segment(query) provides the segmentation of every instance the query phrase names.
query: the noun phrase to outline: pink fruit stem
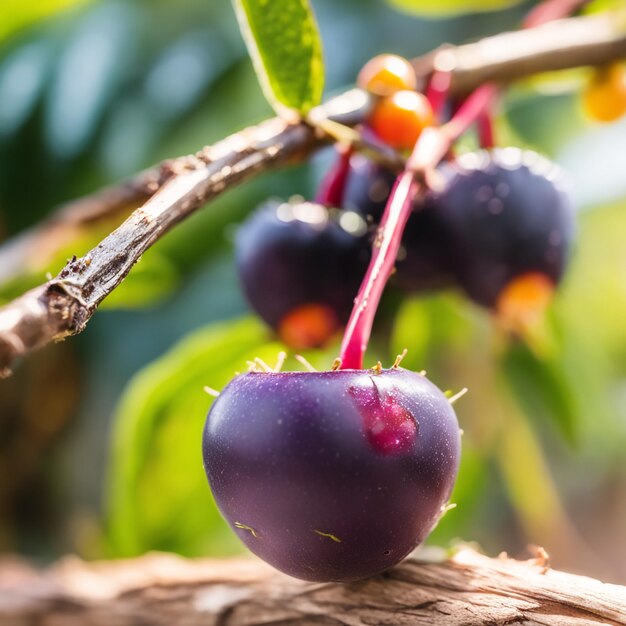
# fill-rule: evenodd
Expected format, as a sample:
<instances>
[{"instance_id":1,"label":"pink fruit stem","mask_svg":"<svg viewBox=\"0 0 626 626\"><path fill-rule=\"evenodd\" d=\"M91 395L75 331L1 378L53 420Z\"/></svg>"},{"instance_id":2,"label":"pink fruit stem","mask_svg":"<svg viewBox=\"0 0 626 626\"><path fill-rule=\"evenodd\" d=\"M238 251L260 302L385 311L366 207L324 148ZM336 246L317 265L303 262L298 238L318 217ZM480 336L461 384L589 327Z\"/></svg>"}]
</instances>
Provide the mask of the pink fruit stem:
<instances>
[{"instance_id":1,"label":"pink fruit stem","mask_svg":"<svg viewBox=\"0 0 626 626\"><path fill-rule=\"evenodd\" d=\"M490 111L486 111L478 117L476 124L479 144L482 148L487 149L493 148L496 144L494 133L494 129L493 118Z\"/></svg>"},{"instance_id":2,"label":"pink fruit stem","mask_svg":"<svg viewBox=\"0 0 626 626\"><path fill-rule=\"evenodd\" d=\"M445 106L448 100L451 83L451 72L445 71L435 70L429 80L425 94L430 104L436 118L441 124Z\"/></svg>"},{"instance_id":3,"label":"pink fruit stem","mask_svg":"<svg viewBox=\"0 0 626 626\"><path fill-rule=\"evenodd\" d=\"M372 258L356 298L354 306L344 334L340 356L342 369L362 369L364 354L367 348L376 312L386 284L393 271L405 227L414 206L419 205L418 199L423 197L428 188L427 181L432 171L444 157L452 145L475 121L479 115L489 107L497 96L498 90L494 84L485 84L471 94L448 123L440 127L427 128L422 133L407 163L405 171L397 178L387 203L373 248Z\"/></svg>"},{"instance_id":4,"label":"pink fruit stem","mask_svg":"<svg viewBox=\"0 0 626 626\"><path fill-rule=\"evenodd\" d=\"M326 206L340 208L343 202L344 193L348 178L350 167L350 161L353 150L350 148L346 148L340 151L339 156L333 164L323 179L318 190L316 197L316 202Z\"/></svg>"},{"instance_id":5,"label":"pink fruit stem","mask_svg":"<svg viewBox=\"0 0 626 626\"><path fill-rule=\"evenodd\" d=\"M411 213L412 200L421 186L416 182L412 172L406 170L397 178L384 212L377 238L374 243L372 259L360 288L345 332L340 355L342 369L362 369L363 357L367 347L376 311L386 283L393 269L406 223Z\"/></svg>"}]
</instances>

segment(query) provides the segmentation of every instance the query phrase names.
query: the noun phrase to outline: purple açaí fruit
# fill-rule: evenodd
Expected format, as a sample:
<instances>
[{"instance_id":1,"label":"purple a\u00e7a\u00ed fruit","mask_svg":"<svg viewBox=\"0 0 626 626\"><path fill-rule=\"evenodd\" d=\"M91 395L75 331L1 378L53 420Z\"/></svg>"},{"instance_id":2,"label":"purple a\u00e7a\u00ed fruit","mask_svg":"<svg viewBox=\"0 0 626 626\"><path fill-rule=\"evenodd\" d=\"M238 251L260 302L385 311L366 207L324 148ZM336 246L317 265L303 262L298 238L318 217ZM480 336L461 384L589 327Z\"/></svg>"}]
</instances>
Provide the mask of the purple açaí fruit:
<instances>
[{"instance_id":1,"label":"purple a\u00e7a\u00ed fruit","mask_svg":"<svg viewBox=\"0 0 626 626\"><path fill-rule=\"evenodd\" d=\"M356 214L349 214L298 198L285 202L273 199L268 200L243 223L237 234L235 245L235 258L241 285L249 303L261 318L276 331L285 343L296 348L304 348L322 345L342 326L348 321L354 298L365 272L371 254L364 221Z\"/></svg>"},{"instance_id":2,"label":"purple a\u00e7a\u00ed fruit","mask_svg":"<svg viewBox=\"0 0 626 626\"><path fill-rule=\"evenodd\" d=\"M445 188L436 196L437 213L448 235L450 254L458 281L471 299L485 307L497 307L500 296L511 282L527 276L541 276L554 287L561 281L568 263L575 231L575 215L564 174L554 163L534 152L510 147L464 154L439 170L446 180Z\"/></svg>"},{"instance_id":3,"label":"purple a\u00e7a\u00ed fruit","mask_svg":"<svg viewBox=\"0 0 626 626\"><path fill-rule=\"evenodd\" d=\"M204 467L218 507L234 531L252 552L283 572L302 579L316 581L352 581L376 574L394 565L421 543L435 526L450 495L458 469L460 450L460 432L455 414L445 395L422 375L399 368L384 370L344 370L320 372L250 373L238 376L218 395L208 416L203 437Z\"/></svg>"}]
</instances>

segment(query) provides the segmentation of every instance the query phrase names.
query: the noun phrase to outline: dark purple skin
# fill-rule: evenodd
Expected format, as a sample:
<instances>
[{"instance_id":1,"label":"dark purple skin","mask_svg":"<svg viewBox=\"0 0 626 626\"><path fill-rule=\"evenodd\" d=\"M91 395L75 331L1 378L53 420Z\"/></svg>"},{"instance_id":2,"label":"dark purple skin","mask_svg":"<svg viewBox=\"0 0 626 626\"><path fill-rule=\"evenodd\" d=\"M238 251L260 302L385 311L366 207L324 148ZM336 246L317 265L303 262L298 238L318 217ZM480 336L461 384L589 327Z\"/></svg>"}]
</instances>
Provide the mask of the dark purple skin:
<instances>
[{"instance_id":1,"label":"dark purple skin","mask_svg":"<svg viewBox=\"0 0 626 626\"><path fill-rule=\"evenodd\" d=\"M423 376L400 368L380 371L346 370L319 372L251 373L237 376L220 394L208 415L203 438L204 467L218 507L235 532L251 551L281 571L297 578L314 581L352 581L374 575L396 564L424 540L437 522L450 495L457 474L460 452L460 433L455 413L443 393Z\"/></svg>"},{"instance_id":2,"label":"dark purple skin","mask_svg":"<svg viewBox=\"0 0 626 626\"><path fill-rule=\"evenodd\" d=\"M477 303L490 308L495 306L501 292L512 279L527 273L540 273L557 285L562 278L570 255L575 229L574 212L562 173L556 166L536 153L515 148L505 148L466 154L439 168L445 182L442 190L427 197L421 209L417 209L408 221L402 242L407 256L397 262L397 272L392 281L404 290L415 291L458 285ZM363 213L375 224L380 220L394 180L393 173L357 155L353 160L344 200L345 207Z\"/></svg>"},{"instance_id":3,"label":"dark purple skin","mask_svg":"<svg viewBox=\"0 0 626 626\"><path fill-rule=\"evenodd\" d=\"M363 223L360 231L351 232L341 225L338 211L302 201L289 203L271 199L257 209L239 229L235 243L235 257L242 288L251 306L270 326L276 329L285 315L304 304L325 304L336 313L339 323L345 324L349 317L354 299L366 270L371 253ZM311 223L297 218L298 207L318 209L328 218L323 223Z\"/></svg>"},{"instance_id":4,"label":"dark purple skin","mask_svg":"<svg viewBox=\"0 0 626 626\"><path fill-rule=\"evenodd\" d=\"M494 307L503 288L513 279L527 273L540 273L556 285L560 282L568 261L575 228L574 212L561 171L548 160L535 153L514 148L506 148L467 154L441 169L447 181L444 191L436 196L437 209L447 231L451 246L450 251L459 283L473 300L484 306Z\"/></svg>"},{"instance_id":5,"label":"dark purple skin","mask_svg":"<svg viewBox=\"0 0 626 626\"><path fill-rule=\"evenodd\" d=\"M396 271L390 282L405 291L419 292L443 288L455 284L455 279L450 252L450 245L444 225L437 213L433 196L429 195L423 204L416 208L405 228L401 253L396 264ZM344 195L344 208L360 213L367 219L373 233L382 216L396 177L393 172L367 159L361 155L357 154L351 158L351 166Z\"/></svg>"}]
</instances>

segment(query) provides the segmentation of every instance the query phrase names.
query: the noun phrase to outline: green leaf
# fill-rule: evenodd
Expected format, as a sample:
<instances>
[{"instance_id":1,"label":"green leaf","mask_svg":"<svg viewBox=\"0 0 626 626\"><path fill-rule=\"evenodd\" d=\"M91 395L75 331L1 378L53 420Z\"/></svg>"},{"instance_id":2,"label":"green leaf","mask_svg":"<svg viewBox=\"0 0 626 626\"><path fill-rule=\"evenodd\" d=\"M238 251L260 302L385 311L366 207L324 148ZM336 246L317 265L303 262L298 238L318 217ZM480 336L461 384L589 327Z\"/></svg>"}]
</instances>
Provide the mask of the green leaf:
<instances>
[{"instance_id":1,"label":"green leaf","mask_svg":"<svg viewBox=\"0 0 626 626\"><path fill-rule=\"evenodd\" d=\"M516 512L519 522L527 537L538 541L540 546L549 538L555 538L571 525L562 504L560 494L552 476L541 442L513 397L502 391L494 404L494 409L506 416L506 427L501 429L494 451L508 498Z\"/></svg>"},{"instance_id":2,"label":"green leaf","mask_svg":"<svg viewBox=\"0 0 626 626\"><path fill-rule=\"evenodd\" d=\"M38 0L29 2L22 0L3 0L0 4L0 40L2 40L34 22L52 15L71 6L85 3L87 0Z\"/></svg>"},{"instance_id":3,"label":"green leaf","mask_svg":"<svg viewBox=\"0 0 626 626\"><path fill-rule=\"evenodd\" d=\"M423 300L418 298L407 298L400 306L395 320L390 342L391 346L391 353L400 354L406 348L407 353L403 360L402 367L418 371L423 369L427 350L429 343L429 334L431 330L431 322Z\"/></svg>"},{"instance_id":4,"label":"green leaf","mask_svg":"<svg viewBox=\"0 0 626 626\"><path fill-rule=\"evenodd\" d=\"M278 114L291 110L303 115L321 101L324 82L324 68L321 42L316 21L309 0L233 0L240 27L266 98Z\"/></svg>"},{"instance_id":5,"label":"green leaf","mask_svg":"<svg viewBox=\"0 0 626 626\"><path fill-rule=\"evenodd\" d=\"M503 9L512 6L521 2L521 0L387 0L390 4L403 11L419 15L431 17L443 17L456 14L493 11Z\"/></svg>"}]
</instances>

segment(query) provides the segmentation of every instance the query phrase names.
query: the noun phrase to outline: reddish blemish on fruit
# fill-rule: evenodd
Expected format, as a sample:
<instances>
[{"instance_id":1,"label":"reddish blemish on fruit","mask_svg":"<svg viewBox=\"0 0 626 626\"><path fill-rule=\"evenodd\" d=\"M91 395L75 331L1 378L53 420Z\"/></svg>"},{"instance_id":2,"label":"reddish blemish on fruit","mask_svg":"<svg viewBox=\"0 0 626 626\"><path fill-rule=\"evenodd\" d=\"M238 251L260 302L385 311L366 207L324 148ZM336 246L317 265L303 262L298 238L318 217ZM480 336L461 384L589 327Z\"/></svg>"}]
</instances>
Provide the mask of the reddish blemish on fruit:
<instances>
[{"instance_id":1,"label":"reddish blemish on fruit","mask_svg":"<svg viewBox=\"0 0 626 626\"><path fill-rule=\"evenodd\" d=\"M340 327L339 321L334 311L328 306L317 304L308 304L298 307L285 315L278 328L278 333L282 341L291 347L300 349L318 347L326 343Z\"/></svg>"},{"instance_id":2,"label":"reddish blemish on fruit","mask_svg":"<svg viewBox=\"0 0 626 626\"><path fill-rule=\"evenodd\" d=\"M553 281L542 273L536 272L529 272L518 276L509 282L499 295L496 305L496 312L498 319L502 325L511 330L522 330L529 325L533 325L539 321L552 298L555 289Z\"/></svg>"},{"instance_id":3,"label":"reddish blemish on fruit","mask_svg":"<svg viewBox=\"0 0 626 626\"><path fill-rule=\"evenodd\" d=\"M370 378L372 385L367 387L352 387L348 390L363 418L364 427L369 443L377 453L385 455L393 455L407 453L413 448L417 433L417 422L410 412L397 401L392 394L387 393L376 384L375 375Z\"/></svg>"}]
</instances>

